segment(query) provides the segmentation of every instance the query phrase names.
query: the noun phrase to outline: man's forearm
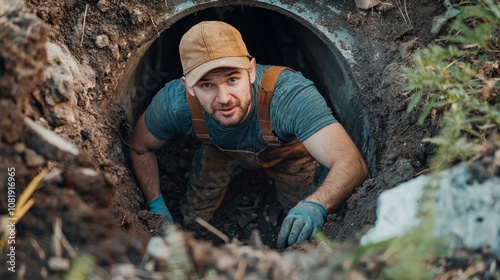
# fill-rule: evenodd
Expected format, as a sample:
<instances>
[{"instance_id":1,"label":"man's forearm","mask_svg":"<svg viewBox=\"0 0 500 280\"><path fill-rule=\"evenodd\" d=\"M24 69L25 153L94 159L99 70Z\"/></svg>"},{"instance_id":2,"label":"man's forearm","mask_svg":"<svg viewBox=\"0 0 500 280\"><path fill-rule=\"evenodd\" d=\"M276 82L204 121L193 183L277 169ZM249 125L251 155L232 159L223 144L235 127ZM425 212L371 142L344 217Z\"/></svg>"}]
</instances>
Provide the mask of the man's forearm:
<instances>
[{"instance_id":1,"label":"man's forearm","mask_svg":"<svg viewBox=\"0 0 500 280\"><path fill-rule=\"evenodd\" d=\"M144 194L146 201L151 201L157 197L161 194L159 179L159 174L158 165L155 152L153 151L147 151L142 154L137 154L135 151L131 150L130 153L135 174Z\"/></svg>"},{"instance_id":2,"label":"man's forearm","mask_svg":"<svg viewBox=\"0 0 500 280\"><path fill-rule=\"evenodd\" d=\"M365 163L361 157L350 161L339 161L334 167L333 165L324 181L316 191L308 197L307 196L306 200L318 202L324 206L329 213L338 210L340 207L349 197L353 193L355 188L363 183L367 176L367 168Z\"/></svg>"}]
</instances>

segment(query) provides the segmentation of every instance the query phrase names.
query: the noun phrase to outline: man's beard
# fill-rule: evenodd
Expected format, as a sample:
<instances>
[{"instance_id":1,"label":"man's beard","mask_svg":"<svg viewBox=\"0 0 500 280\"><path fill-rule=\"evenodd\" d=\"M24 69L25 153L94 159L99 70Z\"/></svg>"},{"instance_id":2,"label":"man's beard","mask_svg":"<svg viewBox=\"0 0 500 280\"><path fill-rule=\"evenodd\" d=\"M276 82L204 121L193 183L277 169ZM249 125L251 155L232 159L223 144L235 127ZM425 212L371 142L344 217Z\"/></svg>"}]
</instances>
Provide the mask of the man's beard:
<instances>
[{"instance_id":1,"label":"man's beard","mask_svg":"<svg viewBox=\"0 0 500 280\"><path fill-rule=\"evenodd\" d=\"M200 105L209 115L211 117L218 123L223 126L230 128L235 127L242 123L247 116L251 107L252 101L251 85L249 82L249 93L250 97L245 104L241 104L240 100L236 98L232 98L227 104L222 104L218 103L212 110L208 110L200 102ZM221 113L217 114L218 110L226 108L236 108L235 112L230 116L226 117L220 114Z\"/></svg>"},{"instance_id":2,"label":"man's beard","mask_svg":"<svg viewBox=\"0 0 500 280\"><path fill-rule=\"evenodd\" d=\"M238 99L234 98L227 104L219 104L211 111L206 110L212 118L216 121L221 125L225 127L229 127L229 128L238 126L245 118L250 108L251 102L250 98L246 104L242 104ZM224 109L226 108L234 108L235 112L231 115L227 117L217 113L219 109Z\"/></svg>"}]
</instances>

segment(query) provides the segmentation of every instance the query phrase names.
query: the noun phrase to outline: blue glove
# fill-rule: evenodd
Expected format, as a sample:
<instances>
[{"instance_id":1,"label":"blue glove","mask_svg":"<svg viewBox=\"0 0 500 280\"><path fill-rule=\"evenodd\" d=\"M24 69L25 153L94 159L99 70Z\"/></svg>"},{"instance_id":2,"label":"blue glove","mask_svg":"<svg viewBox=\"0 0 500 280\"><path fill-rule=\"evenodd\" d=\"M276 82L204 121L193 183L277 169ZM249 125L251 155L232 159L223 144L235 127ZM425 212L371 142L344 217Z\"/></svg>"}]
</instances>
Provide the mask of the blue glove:
<instances>
[{"instance_id":1,"label":"blue glove","mask_svg":"<svg viewBox=\"0 0 500 280\"><path fill-rule=\"evenodd\" d=\"M174 221L167 207L162 195L160 195L155 199L149 202L146 203L149 207L151 212L159 214L165 218L169 223L174 223Z\"/></svg>"},{"instance_id":2,"label":"blue glove","mask_svg":"<svg viewBox=\"0 0 500 280\"><path fill-rule=\"evenodd\" d=\"M322 228L327 217L327 211L322 205L316 202L301 200L297 205L290 210L287 216L283 221L277 242L278 248L284 248L286 243L289 247L295 243L301 243L312 236Z\"/></svg>"}]
</instances>

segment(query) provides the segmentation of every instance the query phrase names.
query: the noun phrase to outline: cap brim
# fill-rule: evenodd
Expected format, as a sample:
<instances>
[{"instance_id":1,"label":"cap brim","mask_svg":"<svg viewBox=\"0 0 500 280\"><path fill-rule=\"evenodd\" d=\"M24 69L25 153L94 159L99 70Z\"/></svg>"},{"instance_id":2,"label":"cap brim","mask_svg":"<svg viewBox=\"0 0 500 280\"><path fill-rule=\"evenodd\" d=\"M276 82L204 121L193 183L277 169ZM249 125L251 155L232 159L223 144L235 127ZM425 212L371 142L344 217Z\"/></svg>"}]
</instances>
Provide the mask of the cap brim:
<instances>
[{"instance_id":1,"label":"cap brim","mask_svg":"<svg viewBox=\"0 0 500 280\"><path fill-rule=\"evenodd\" d=\"M241 68L246 69L250 68L250 61L248 57L225 57L223 58L215 59L207 62L195 68L185 75L187 84L190 88L197 82L206 74L212 70L219 68L225 68L223 67L234 68Z\"/></svg>"}]
</instances>

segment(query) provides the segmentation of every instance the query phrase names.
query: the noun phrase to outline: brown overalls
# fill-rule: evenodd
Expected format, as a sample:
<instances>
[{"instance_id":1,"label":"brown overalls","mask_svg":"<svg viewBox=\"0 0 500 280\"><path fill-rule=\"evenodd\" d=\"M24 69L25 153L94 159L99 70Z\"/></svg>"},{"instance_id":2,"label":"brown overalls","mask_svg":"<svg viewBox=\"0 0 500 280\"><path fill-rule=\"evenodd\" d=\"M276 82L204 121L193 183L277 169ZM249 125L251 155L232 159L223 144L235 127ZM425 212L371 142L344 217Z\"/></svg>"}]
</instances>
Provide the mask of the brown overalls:
<instances>
[{"instance_id":1,"label":"brown overalls","mask_svg":"<svg viewBox=\"0 0 500 280\"><path fill-rule=\"evenodd\" d=\"M284 209L288 210L296 205L299 200L305 198L313 181L314 174L318 164L316 160L311 156L303 144L297 140L289 143L280 144L272 131L272 126L270 120L270 104L274 91L274 86L279 75L286 67L271 66L264 74L259 90L258 111L259 120L264 139L268 143L267 147L256 153L248 151L230 150L223 149L211 143L201 107L194 97L186 93L197 138L204 142L199 153L193 161L198 163L192 167L186 192L185 200L180 208L186 222L197 216L207 221L211 219L213 214L221 204L231 179L241 172L241 168L253 170L263 168L266 173L274 180L274 184L277 190L277 197Z\"/></svg>"}]
</instances>

